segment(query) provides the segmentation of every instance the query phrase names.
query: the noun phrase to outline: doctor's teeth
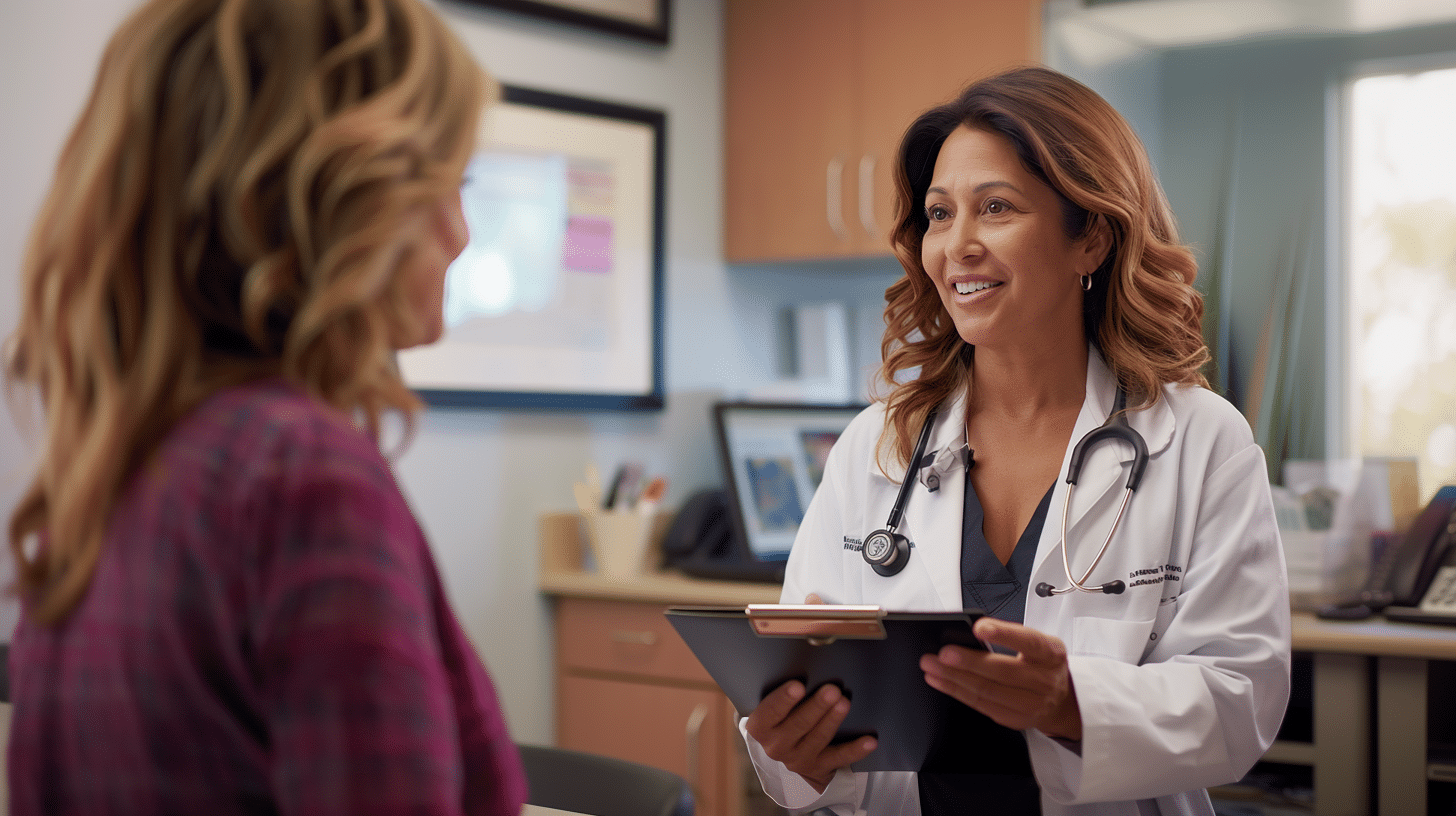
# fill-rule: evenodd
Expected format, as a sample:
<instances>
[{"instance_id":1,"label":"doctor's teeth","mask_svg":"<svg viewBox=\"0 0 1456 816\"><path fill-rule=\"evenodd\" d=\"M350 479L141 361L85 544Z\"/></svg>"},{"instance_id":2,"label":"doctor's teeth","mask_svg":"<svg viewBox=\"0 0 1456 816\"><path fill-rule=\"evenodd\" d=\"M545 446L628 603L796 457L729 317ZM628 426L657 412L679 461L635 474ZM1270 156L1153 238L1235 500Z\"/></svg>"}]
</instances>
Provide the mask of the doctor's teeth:
<instances>
[{"instance_id":1,"label":"doctor's teeth","mask_svg":"<svg viewBox=\"0 0 1456 816\"><path fill-rule=\"evenodd\" d=\"M1001 285L997 282L985 281L979 282L957 282L954 286L958 294L969 294Z\"/></svg>"}]
</instances>

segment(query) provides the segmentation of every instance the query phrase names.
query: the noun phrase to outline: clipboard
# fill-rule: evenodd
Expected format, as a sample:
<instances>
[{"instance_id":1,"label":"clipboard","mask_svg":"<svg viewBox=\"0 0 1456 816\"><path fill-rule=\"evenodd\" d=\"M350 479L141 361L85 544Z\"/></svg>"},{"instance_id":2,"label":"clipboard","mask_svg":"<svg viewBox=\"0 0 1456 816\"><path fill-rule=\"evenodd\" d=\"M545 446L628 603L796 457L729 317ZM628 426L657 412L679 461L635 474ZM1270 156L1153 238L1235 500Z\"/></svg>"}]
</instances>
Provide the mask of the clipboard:
<instances>
[{"instance_id":1,"label":"clipboard","mask_svg":"<svg viewBox=\"0 0 1456 816\"><path fill-rule=\"evenodd\" d=\"M839 686L851 702L851 710L834 738L837 743L873 733L879 747L851 769L857 771L901 771L1026 775L1032 773L1024 737L927 685L918 659L948 643L985 649L970 629L980 610L946 613L920 612L888 612L876 606L764 604L745 607L683 606L668 608L666 617L741 715L746 717L768 693L791 679L800 679L811 692L828 682Z\"/></svg>"}]
</instances>

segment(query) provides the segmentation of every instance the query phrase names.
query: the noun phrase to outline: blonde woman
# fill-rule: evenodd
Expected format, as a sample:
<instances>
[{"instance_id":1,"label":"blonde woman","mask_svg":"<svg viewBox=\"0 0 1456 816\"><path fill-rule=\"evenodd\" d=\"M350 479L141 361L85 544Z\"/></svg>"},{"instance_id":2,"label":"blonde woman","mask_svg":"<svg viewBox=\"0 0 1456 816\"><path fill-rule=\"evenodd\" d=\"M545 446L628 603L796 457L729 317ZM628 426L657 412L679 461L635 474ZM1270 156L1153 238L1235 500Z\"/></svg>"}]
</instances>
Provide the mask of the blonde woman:
<instances>
[{"instance_id":1,"label":"blonde woman","mask_svg":"<svg viewBox=\"0 0 1456 816\"><path fill-rule=\"evenodd\" d=\"M494 87L435 13L417 0L150 0L110 40L90 98L63 152L24 260L21 322L6 354L10 385L32 386L45 415L41 462L9 525L24 613L10 652L14 714L8 773L13 814L518 814L526 785L490 679L452 613L428 546L378 447L380 424L391 411L408 417L420 406L396 369L394 352L441 336L443 274L467 241L458 193L480 111Z\"/></svg>"},{"instance_id":2,"label":"blonde woman","mask_svg":"<svg viewBox=\"0 0 1456 816\"><path fill-rule=\"evenodd\" d=\"M811 690L794 681L771 693L744 723L760 778L771 796L789 808L831 808L837 813L1213 814L1205 787L1238 780L1270 746L1283 715L1289 687L1290 623L1285 571L1263 457L1240 413L1205 386L1195 259L1183 244L1141 144L1121 116L1096 93L1058 72L1031 66L983 79L913 122L900 144L894 245L905 274L887 290L884 376L890 392L853 421L834 447L788 560L783 601L879 605L892 610L982 610L974 631L994 652L948 645L917 664L925 683L961 703L948 727L956 734L914 771L855 773L851 766L879 748L872 736L835 744L831 739L853 704L831 685Z\"/></svg>"}]
</instances>

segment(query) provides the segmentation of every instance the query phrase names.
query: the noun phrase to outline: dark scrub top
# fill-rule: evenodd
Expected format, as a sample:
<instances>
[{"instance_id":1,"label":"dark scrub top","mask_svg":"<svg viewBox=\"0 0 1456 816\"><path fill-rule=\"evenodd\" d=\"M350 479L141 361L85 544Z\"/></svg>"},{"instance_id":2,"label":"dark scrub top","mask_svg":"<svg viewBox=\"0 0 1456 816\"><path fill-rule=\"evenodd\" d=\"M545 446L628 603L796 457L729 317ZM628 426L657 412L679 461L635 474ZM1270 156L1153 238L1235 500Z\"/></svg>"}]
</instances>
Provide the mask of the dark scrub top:
<instances>
[{"instance_id":1,"label":"dark scrub top","mask_svg":"<svg viewBox=\"0 0 1456 816\"><path fill-rule=\"evenodd\" d=\"M1053 489L1048 489L1019 539L1007 563L1003 565L992 551L983 531L984 511L968 474L964 499L961 566L963 608L980 610L994 618L1019 623L1024 621L1026 597L1038 541L1046 519ZM918 777L921 812L927 816L971 813L1040 814L1039 791L1032 773L1029 756L1023 754L996 773L967 773L921 772ZM967 715L981 716L966 708Z\"/></svg>"}]
</instances>

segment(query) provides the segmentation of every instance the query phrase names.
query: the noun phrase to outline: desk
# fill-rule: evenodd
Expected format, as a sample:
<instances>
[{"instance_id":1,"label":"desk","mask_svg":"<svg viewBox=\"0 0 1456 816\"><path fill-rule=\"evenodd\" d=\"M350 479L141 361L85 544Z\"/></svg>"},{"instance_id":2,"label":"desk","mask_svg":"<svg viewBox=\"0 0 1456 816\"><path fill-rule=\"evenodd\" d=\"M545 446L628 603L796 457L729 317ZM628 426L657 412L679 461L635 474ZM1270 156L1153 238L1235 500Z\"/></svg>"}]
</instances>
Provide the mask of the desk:
<instances>
[{"instance_id":1,"label":"desk","mask_svg":"<svg viewBox=\"0 0 1456 816\"><path fill-rule=\"evenodd\" d=\"M743 785L757 790L753 779L741 779L740 740L731 721L731 707L662 618L661 607L681 603L736 605L778 600L777 586L693 580L669 573L614 580L583 571L579 522L575 514L552 514L541 517L541 590L555 600L558 613L557 743L671 769L694 781L703 816L734 816L742 810ZM1372 809L1383 816L1420 816L1427 813L1427 780L1456 783L1456 757L1432 756L1431 745L1456 744L1455 715L1436 720L1442 725L1431 735L1430 691L1433 662L1442 666L1437 678L1456 676L1456 627L1369 621L1324 621L1302 611L1293 616L1292 646L1313 657L1313 741L1277 741L1266 755L1268 761L1312 767L1316 814L1362 816ZM585 741L574 745L577 714L572 699L598 701L611 694L617 709L631 714L631 724L583 722L579 733L637 734L665 713L675 695L696 695L682 705L691 714L686 747L673 747L674 757L639 752L628 739L608 745ZM574 638L596 631L601 644L578 645ZM675 721L670 728L680 734L684 727ZM563 618L581 623L561 627ZM714 713L705 724L701 711Z\"/></svg>"},{"instance_id":2,"label":"desk","mask_svg":"<svg viewBox=\"0 0 1456 816\"><path fill-rule=\"evenodd\" d=\"M746 756L733 707L662 614L665 607L681 604L743 605L778 601L778 585L699 580L669 572L615 578L584 571L580 519L576 513L544 514L540 519L540 590L552 599L554 609L556 745L633 761L673 771L688 780L694 792L698 816L733 816L760 811L753 803L764 798Z\"/></svg>"},{"instance_id":3,"label":"desk","mask_svg":"<svg viewBox=\"0 0 1456 816\"><path fill-rule=\"evenodd\" d=\"M1312 743L1276 742L1265 758L1270 761L1310 765L1314 771L1315 812L1332 816L1365 814L1371 801L1381 816L1418 816L1427 813L1427 782L1431 779L1446 781L1456 778L1456 764L1430 756L1429 711L1431 664L1436 661L1456 661L1456 628L1391 622L1380 619L1346 622L1321 620L1304 611L1293 615L1292 649L1314 655L1314 738ZM1448 732L1435 734L1439 742L1456 738L1456 728L1447 723Z\"/></svg>"},{"instance_id":4,"label":"desk","mask_svg":"<svg viewBox=\"0 0 1456 816\"><path fill-rule=\"evenodd\" d=\"M520 816L581 816L581 814L527 804L522 809Z\"/></svg>"}]
</instances>

